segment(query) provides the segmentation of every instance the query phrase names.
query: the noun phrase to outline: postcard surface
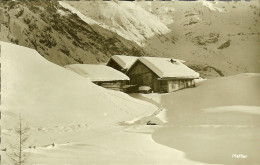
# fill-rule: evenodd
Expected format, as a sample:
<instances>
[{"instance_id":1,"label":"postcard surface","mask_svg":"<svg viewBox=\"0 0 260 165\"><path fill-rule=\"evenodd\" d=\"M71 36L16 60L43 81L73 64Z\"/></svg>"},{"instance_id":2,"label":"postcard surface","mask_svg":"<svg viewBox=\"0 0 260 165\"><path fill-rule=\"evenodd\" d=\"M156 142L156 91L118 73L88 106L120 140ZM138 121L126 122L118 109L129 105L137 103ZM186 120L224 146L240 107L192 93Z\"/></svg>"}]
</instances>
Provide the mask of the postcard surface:
<instances>
[{"instance_id":1,"label":"postcard surface","mask_svg":"<svg viewBox=\"0 0 260 165\"><path fill-rule=\"evenodd\" d=\"M245 164L260 164L259 150L260 146L260 6L259 0L251 1L127 1L38 1L0 1L0 16L1 30L0 34L1 60L1 165L76 165L99 164L138 165L152 165Z\"/></svg>"}]
</instances>

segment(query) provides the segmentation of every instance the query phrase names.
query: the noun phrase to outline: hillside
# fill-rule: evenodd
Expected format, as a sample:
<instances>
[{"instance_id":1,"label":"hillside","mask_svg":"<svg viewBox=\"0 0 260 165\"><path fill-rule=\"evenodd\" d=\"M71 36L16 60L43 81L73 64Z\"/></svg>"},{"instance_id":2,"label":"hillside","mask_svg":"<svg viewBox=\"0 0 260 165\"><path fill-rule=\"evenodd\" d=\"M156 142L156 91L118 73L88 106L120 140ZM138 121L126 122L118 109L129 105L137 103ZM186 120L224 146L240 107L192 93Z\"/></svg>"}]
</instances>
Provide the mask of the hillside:
<instances>
[{"instance_id":1,"label":"hillside","mask_svg":"<svg viewBox=\"0 0 260 165\"><path fill-rule=\"evenodd\" d=\"M252 115L250 121L246 117L244 121L239 117L240 111L232 110L233 109L240 109L242 108L232 107L233 106L240 106L244 107L245 112L247 108L253 106L259 107L260 105L259 101L260 97L260 90L257 84L260 83L260 74L247 74L243 74L232 76L207 80L200 83L197 87L170 94L166 94L161 97L161 104L165 106L166 109L169 109L168 114L169 119L171 122L169 123L196 124L242 124L244 123L259 124L259 116L254 117L254 115L249 112L248 116ZM227 113L222 114L228 115L225 117L221 116L221 114L215 113L217 111L212 110L212 114L210 109L218 108L216 107L220 107L219 112L222 109L226 109ZM229 113L233 113L234 117L232 118L228 117ZM196 114L196 118L192 117Z\"/></svg>"},{"instance_id":2,"label":"hillside","mask_svg":"<svg viewBox=\"0 0 260 165\"><path fill-rule=\"evenodd\" d=\"M153 139L157 142L166 146L185 152L187 158L191 160L198 161L203 163L218 164L259 164L260 160L258 156L259 141L260 119L260 92L258 84L260 83L260 74L243 74L222 78L216 78L202 82L195 89L188 89L170 94L160 96L160 105L167 109L167 117L169 122L166 127L156 131L153 135ZM243 159L235 159L231 154L245 154L247 157Z\"/></svg>"},{"instance_id":3,"label":"hillside","mask_svg":"<svg viewBox=\"0 0 260 165\"><path fill-rule=\"evenodd\" d=\"M162 35L170 32L167 26L162 22L161 22L159 18L150 12L145 10L144 8L137 3L130 2L110 1L111 2L94 1L86 2L82 1L78 2L72 1L67 1L65 2L58 2L63 5L66 4L73 8L77 10L82 14L94 20L96 25L97 24L116 33L125 38L133 41L141 45L145 44L146 39L159 35Z\"/></svg>"},{"instance_id":4,"label":"hillside","mask_svg":"<svg viewBox=\"0 0 260 165\"><path fill-rule=\"evenodd\" d=\"M152 2L138 1L133 2L115 1L105 2L93 1L63 1L55 2L41 1L33 2L25 1L7 2L5 1L0 3L3 13L0 18L2 26L0 36L0 40L14 43L35 49L45 58L52 62L62 66L73 63L106 63L111 55L120 54L124 54L138 56L158 56L179 58L185 60L189 66L200 73L202 77L210 78L250 72L260 72L259 62L260 40L260 28L259 12L260 6L258 1L240 1L224 2L218 1L214 2L204 1L189 2L179 1L156 1Z\"/></svg>"},{"instance_id":5,"label":"hillside","mask_svg":"<svg viewBox=\"0 0 260 165\"><path fill-rule=\"evenodd\" d=\"M129 41L113 32L98 25L94 25L82 20L78 15L62 7L58 2L40 1L1 1L1 5L0 9L2 12L0 19L1 27L0 40L10 42L37 50L42 56L50 61L62 66L73 63L91 63L106 62L111 55L120 54L126 54L136 56L140 56L147 55L135 42Z\"/></svg>"},{"instance_id":6,"label":"hillside","mask_svg":"<svg viewBox=\"0 0 260 165\"><path fill-rule=\"evenodd\" d=\"M161 36L158 38L155 37L147 39L147 45L146 49L150 52L157 52L158 55L173 56L188 61L191 67L202 73L201 75L207 77L214 77L217 75L233 75L238 73L251 72L260 72L260 67L259 63L260 59L259 53L260 49L260 15L259 11L260 7L259 1L249 1L251 2L241 1L222 2L220 1L210 2L203 1L191 2L175 1L173 2L151 2L153 3L140 2L140 4L144 6L155 15L159 17L161 21L165 23L171 32ZM171 42L173 38L175 42Z\"/></svg>"},{"instance_id":7,"label":"hillside","mask_svg":"<svg viewBox=\"0 0 260 165\"><path fill-rule=\"evenodd\" d=\"M260 81L259 74L251 73L213 79L200 82L196 88L190 88L167 94L149 94L143 95L147 101L156 102L157 106L131 97L123 93L105 89L95 85L87 79L48 61L33 49L2 42L0 42L1 48L1 74L3 78L1 84L2 89L1 94L1 135L2 139L1 146L9 151L8 143L14 138L13 134L19 112L21 112L24 120L30 127L30 140L24 151L30 155L28 162L32 164L40 163L51 164L125 164L220 164L258 164L260 160L258 156L259 138L260 111L259 106L260 93L258 85ZM161 116L169 123L157 125L146 125L147 119L157 123ZM231 154L241 154L247 154L248 159L233 159ZM1 161L6 164L10 164L9 160L4 151L1 152ZM167 109L163 113L157 112L158 107ZM29 143L35 147L29 148ZM153 116L155 112L160 114ZM129 123L123 125L120 123Z\"/></svg>"},{"instance_id":8,"label":"hillside","mask_svg":"<svg viewBox=\"0 0 260 165\"><path fill-rule=\"evenodd\" d=\"M151 164L155 163L162 164L166 164L170 162L174 162L178 164L197 164L197 162L188 160L184 157L182 152L155 143L151 137L154 127L143 125L136 125L132 127L120 126L119 122L130 121L149 116L158 108L152 104L139 100L133 98L123 93L105 89L95 85L85 78L64 68L54 64L41 57L35 50L3 42L0 42L1 47L2 79L1 85L2 89L1 102L1 149L6 149L6 151L1 151L1 163L6 164L11 164L10 160L6 154L10 149L9 144L15 144L14 128L17 123L17 115L21 112L23 118L23 122L29 127L29 141L24 147L24 153L29 154L26 164L46 164L50 165L65 164L83 165L88 164ZM29 149L29 145L34 146ZM148 133L142 133L143 130Z\"/></svg>"},{"instance_id":9,"label":"hillside","mask_svg":"<svg viewBox=\"0 0 260 165\"><path fill-rule=\"evenodd\" d=\"M150 55L155 56L173 57L185 60L190 67L200 72L203 77L209 78L218 76L231 75L248 72L260 72L259 62L260 28L259 12L260 6L258 1L219 2L221 1L211 2L200 1L194 2L172 1L161 1L147 2L143 1L127 2L118 1L104 2L80 2L66 1L66 3L72 6L86 16L92 19L101 26L108 27L113 31L126 38L139 43ZM143 15L139 14L142 10ZM155 20L156 25L152 24Z\"/></svg>"},{"instance_id":10,"label":"hillside","mask_svg":"<svg viewBox=\"0 0 260 165\"><path fill-rule=\"evenodd\" d=\"M109 124L132 119L151 114L157 107L142 101L134 99L123 93L105 89L92 83L87 79L62 67L54 64L41 57L35 50L3 42L0 42L2 49L2 57L1 61L2 65L2 77L4 77L1 82L2 88L2 113L5 115L11 113L17 114L21 112L25 119L33 126L48 126L74 124L86 124L92 126ZM5 129L6 124L1 126Z\"/></svg>"},{"instance_id":11,"label":"hillside","mask_svg":"<svg viewBox=\"0 0 260 165\"><path fill-rule=\"evenodd\" d=\"M206 163L213 164L259 164L260 160L258 155L260 134L260 91L259 87L260 79L260 74L247 73L249 74L241 74L233 76L210 79L199 83L195 88L190 88L167 94L141 94L132 96L154 103L158 106L166 109L166 118L168 122L163 127L156 130L152 135L154 141L165 146L184 152L187 159L199 162L198 164L202 164ZM246 156L246 158L235 158L233 154L241 154Z\"/></svg>"}]
</instances>

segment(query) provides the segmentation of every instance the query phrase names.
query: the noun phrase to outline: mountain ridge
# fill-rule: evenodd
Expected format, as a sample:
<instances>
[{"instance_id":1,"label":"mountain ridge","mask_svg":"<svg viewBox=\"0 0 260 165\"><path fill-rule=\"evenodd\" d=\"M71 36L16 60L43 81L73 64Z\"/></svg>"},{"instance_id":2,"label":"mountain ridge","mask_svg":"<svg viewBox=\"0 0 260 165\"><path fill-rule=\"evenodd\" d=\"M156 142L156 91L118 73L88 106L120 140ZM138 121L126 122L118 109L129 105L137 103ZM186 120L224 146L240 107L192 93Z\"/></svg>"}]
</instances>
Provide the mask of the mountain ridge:
<instances>
[{"instance_id":1,"label":"mountain ridge","mask_svg":"<svg viewBox=\"0 0 260 165\"><path fill-rule=\"evenodd\" d=\"M139 56L148 55L135 43L125 39L115 33L96 25L90 25L81 20L77 15L59 5L58 2L38 1L32 2L24 1L22 2L1 2L1 7L3 11L3 14L0 19L2 25L1 40L11 42L37 50L40 54L50 61L63 66L72 63L91 63L106 62L109 58L111 56L115 54L125 54Z\"/></svg>"},{"instance_id":2,"label":"mountain ridge","mask_svg":"<svg viewBox=\"0 0 260 165\"><path fill-rule=\"evenodd\" d=\"M1 40L14 43L36 49L40 54L50 61L62 66L74 63L105 63L112 55L119 54L123 54L137 56L154 56L174 58L178 58L187 61L187 65L198 72L204 77L208 78L221 76L225 76L248 72L260 72L259 58L260 44L260 16L260 4L254 1L246 2L211 2L199 1L193 2L171 1L163 2L159 1L149 2L144 1L126 2L121 1L101 2L77 1L43 2L2 2L3 15L0 18L2 29L0 36ZM140 13L151 16L152 17L143 17ZM155 22L159 26L154 26Z\"/></svg>"}]
</instances>

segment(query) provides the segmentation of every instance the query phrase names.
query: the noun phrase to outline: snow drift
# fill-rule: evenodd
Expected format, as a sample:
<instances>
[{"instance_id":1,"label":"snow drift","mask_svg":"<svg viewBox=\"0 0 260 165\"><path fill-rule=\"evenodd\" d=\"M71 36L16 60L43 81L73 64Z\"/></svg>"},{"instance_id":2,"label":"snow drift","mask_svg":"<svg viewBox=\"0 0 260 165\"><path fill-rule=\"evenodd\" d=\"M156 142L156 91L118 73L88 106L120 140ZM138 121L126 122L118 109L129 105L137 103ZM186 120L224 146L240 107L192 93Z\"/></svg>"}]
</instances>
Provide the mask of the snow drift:
<instances>
[{"instance_id":1,"label":"snow drift","mask_svg":"<svg viewBox=\"0 0 260 165\"><path fill-rule=\"evenodd\" d=\"M1 60L2 64L2 103L1 107L3 114L8 114L12 113L16 114L21 112L25 119L27 121L32 125L40 126L49 125L83 124L94 125L105 125L148 115L152 114L156 110L155 106L149 103L134 99L124 93L107 90L101 87L95 85L85 78L64 68L49 62L42 57L34 50L24 47L11 44L10 43L0 42L1 46L2 54ZM7 117L4 115L3 119ZM8 125L5 123L4 127Z\"/></svg>"},{"instance_id":2,"label":"snow drift","mask_svg":"<svg viewBox=\"0 0 260 165\"><path fill-rule=\"evenodd\" d=\"M153 134L153 138L156 142L164 145L184 152L187 158L196 161L204 163L215 164L258 164L260 160L258 155L258 151L260 146L260 126L260 90L259 86L260 82L260 74L242 74L239 75L208 80L201 82L196 88L188 89L173 93L161 96L161 103L167 109L168 125L164 128L158 130ZM231 155L237 153L247 155L247 159L233 159Z\"/></svg>"},{"instance_id":3,"label":"snow drift","mask_svg":"<svg viewBox=\"0 0 260 165\"><path fill-rule=\"evenodd\" d=\"M260 82L260 75L256 73L257 74L247 74L243 74L232 76L207 80L202 82L195 88L190 89L161 96L161 104L163 104L168 111L167 115L172 123L193 124L240 124L259 123L259 120L255 120L260 117L258 116L252 115L252 107L254 110L254 114L256 114L256 107L260 107L260 89L258 85ZM246 116L251 115L251 121ZM196 118L193 116L196 115Z\"/></svg>"},{"instance_id":4,"label":"snow drift","mask_svg":"<svg viewBox=\"0 0 260 165\"><path fill-rule=\"evenodd\" d=\"M108 66L103 65L87 64L72 64L70 65L66 65L65 68L74 72L82 76L87 78L91 81L107 81L124 80L130 80L128 76L123 73Z\"/></svg>"}]
</instances>

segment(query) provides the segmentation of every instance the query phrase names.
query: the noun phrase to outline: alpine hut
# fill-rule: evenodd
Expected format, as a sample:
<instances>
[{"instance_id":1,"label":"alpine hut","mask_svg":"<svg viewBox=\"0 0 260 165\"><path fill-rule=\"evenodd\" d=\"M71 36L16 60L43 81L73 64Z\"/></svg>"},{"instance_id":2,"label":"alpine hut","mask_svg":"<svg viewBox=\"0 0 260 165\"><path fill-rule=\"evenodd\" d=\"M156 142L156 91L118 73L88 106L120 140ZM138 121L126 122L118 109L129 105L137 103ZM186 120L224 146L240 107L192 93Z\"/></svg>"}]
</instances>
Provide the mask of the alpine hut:
<instances>
[{"instance_id":1,"label":"alpine hut","mask_svg":"<svg viewBox=\"0 0 260 165\"><path fill-rule=\"evenodd\" d=\"M124 73L129 69L138 58L139 57L134 56L120 55L115 55L111 57L107 64L107 66L109 66Z\"/></svg>"},{"instance_id":2,"label":"alpine hut","mask_svg":"<svg viewBox=\"0 0 260 165\"><path fill-rule=\"evenodd\" d=\"M103 65L87 64L72 64L70 65L66 65L65 68L70 70L86 78L87 78L94 83L105 88L120 91L124 91L124 87L129 81L129 77L125 75L125 74L114 69L108 66Z\"/></svg>"},{"instance_id":3,"label":"alpine hut","mask_svg":"<svg viewBox=\"0 0 260 165\"><path fill-rule=\"evenodd\" d=\"M193 80L199 78L199 74L182 63L185 61L174 59L169 58L149 57L139 57L136 61L129 69L126 73L130 78L130 84L139 87L150 87L152 91L162 93L172 92L178 90L189 87L195 87L195 81Z\"/></svg>"}]
</instances>

